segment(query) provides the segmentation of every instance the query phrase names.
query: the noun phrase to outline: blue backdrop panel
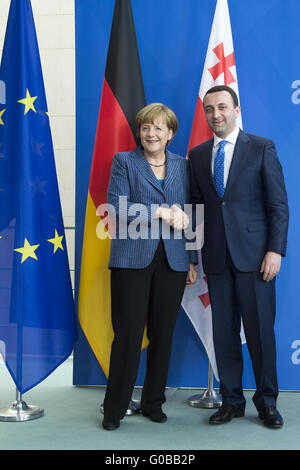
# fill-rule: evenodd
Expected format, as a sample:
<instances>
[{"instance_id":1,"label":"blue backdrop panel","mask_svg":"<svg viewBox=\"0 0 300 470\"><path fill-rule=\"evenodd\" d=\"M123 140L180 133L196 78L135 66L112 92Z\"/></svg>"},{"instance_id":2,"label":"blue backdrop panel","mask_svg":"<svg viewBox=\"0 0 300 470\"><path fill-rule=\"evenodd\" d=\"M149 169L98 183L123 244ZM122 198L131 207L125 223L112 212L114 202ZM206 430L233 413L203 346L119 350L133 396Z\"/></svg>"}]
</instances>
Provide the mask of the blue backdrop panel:
<instances>
[{"instance_id":1,"label":"blue backdrop panel","mask_svg":"<svg viewBox=\"0 0 300 470\"><path fill-rule=\"evenodd\" d=\"M296 211L300 204L300 163L298 140L300 133L300 55L294 52L298 40L300 5L299 0L251 0L251 12L248 1L228 0L235 54L244 131L274 139L283 166L289 199L291 217L288 241L288 251L277 280L277 315L275 327L277 342L279 389L300 390L300 306L299 295L300 285L298 271L300 256L298 245L300 226ZM185 155L187 148L216 4L216 0L151 0L150 4L144 0L132 0L132 5L147 103L160 101L171 107L179 117L179 130L170 147L171 151ZM77 127L76 200L76 292L78 292L86 200L92 156L114 4L114 0L75 0L76 28L76 71ZM207 385L207 358L203 347L186 314L181 309L175 332L168 385L198 387ZM98 385L107 383L105 377L81 330L74 356L74 385ZM244 346L244 387L255 388L251 364L246 346ZM145 352L142 352L137 384L142 384L145 370Z\"/></svg>"}]
</instances>

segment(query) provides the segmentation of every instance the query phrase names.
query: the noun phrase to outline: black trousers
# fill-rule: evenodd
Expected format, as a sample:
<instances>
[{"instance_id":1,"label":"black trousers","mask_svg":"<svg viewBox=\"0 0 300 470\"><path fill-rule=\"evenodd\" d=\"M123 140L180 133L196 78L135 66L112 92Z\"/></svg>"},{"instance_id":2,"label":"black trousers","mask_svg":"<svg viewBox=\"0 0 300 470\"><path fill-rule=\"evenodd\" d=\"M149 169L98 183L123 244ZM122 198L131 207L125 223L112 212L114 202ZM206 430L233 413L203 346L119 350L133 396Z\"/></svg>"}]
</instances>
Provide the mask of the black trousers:
<instances>
[{"instance_id":1,"label":"black trousers","mask_svg":"<svg viewBox=\"0 0 300 470\"><path fill-rule=\"evenodd\" d=\"M149 266L143 269L131 269L115 268L111 270L111 285L112 319L114 334L111 353L109 374L104 404L104 414L106 418L115 419L122 419L127 411L137 376L144 328L147 322L147 334L149 341L149 345L147 349L147 369L142 392L141 405L142 411L149 413L160 409L165 400L164 392L167 380L173 333L185 286L187 272L173 271L169 266L161 239L153 260Z\"/></svg>"},{"instance_id":2,"label":"black trousers","mask_svg":"<svg viewBox=\"0 0 300 470\"><path fill-rule=\"evenodd\" d=\"M236 269L228 253L224 270L219 274L211 274L207 276L211 302L213 322L213 334L216 358L220 380L220 392L224 401L240 408L245 408L245 400L242 389L243 355L240 337L241 319L242 318L247 344L252 363L257 388L253 398L254 403L258 411L266 406L275 406L278 392L276 365L276 350L274 330L274 325L276 305L275 294L275 278L268 283L263 280L261 272L241 272Z\"/></svg>"}]
</instances>

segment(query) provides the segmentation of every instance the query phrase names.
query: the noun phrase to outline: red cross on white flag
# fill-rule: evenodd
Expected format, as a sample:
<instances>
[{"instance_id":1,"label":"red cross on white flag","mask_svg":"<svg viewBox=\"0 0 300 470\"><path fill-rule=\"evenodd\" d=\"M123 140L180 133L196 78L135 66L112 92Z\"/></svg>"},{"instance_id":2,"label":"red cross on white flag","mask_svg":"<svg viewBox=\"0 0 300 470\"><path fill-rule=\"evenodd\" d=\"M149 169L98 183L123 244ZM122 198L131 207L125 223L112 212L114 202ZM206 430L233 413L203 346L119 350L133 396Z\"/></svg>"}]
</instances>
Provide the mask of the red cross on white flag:
<instances>
[{"instance_id":1,"label":"red cross on white flag","mask_svg":"<svg viewBox=\"0 0 300 470\"><path fill-rule=\"evenodd\" d=\"M203 108L203 99L207 90L216 85L228 85L234 90L239 98L236 68L228 5L226 0L218 0L217 3L211 31L205 62L200 87L188 149L188 150L213 137L213 133L207 124ZM238 126L242 128L241 116L237 121Z\"/></svg>"},{"instance_id":2,"label":"red cross on white flag","mask_svg":"<svg viewBox=\"0 0 300 470\"><path fill-rule=\"evenodd\" d=\"M228 85L234 90L239 98L236 67L230 21L227 0L218 0L216 7L206 56L194 118L188 149L188 151L192 148L212 138L213 133L207 124L203 108L203 99L207 90L216 85ZM182 303L183 307L190 319L205 348L215 376L219 381L213 343L212 330L212 316L210 303L208 303L209 297L205 275L203 272L200 249L198 253L198 267L197 265L198 277L197 281L193 286L186 288ZM197 239L203 239L203 222L197 229ZM237 121L237 125L242 128L241 115ZM245 342L244 336L242 332L242 341ZM198 246L202 246L201 242Z\"/></svg>"}]
</instances>

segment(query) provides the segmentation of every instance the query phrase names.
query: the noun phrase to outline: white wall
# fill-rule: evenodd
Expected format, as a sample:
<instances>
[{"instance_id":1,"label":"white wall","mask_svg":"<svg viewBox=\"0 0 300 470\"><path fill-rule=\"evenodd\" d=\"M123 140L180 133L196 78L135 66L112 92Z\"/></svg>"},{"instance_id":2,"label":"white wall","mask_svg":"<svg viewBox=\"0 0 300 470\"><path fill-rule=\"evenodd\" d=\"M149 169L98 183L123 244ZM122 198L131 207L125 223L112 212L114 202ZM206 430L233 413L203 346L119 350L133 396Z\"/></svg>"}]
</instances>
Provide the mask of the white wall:
<instances>
[{"instance_id":1,"label":"white wall","mask_svg":"<svg viewBox=\"0 0 300 470\"><path fill-rule=\"evenodd\" d=\"M75 193L75 47L74 0L31 0L40 52L53 142L58 180L61 200L72 281L74 286L74 259ZM0 57L2 52L10 0L0 0Z\"/></svg>"}]
</instances>

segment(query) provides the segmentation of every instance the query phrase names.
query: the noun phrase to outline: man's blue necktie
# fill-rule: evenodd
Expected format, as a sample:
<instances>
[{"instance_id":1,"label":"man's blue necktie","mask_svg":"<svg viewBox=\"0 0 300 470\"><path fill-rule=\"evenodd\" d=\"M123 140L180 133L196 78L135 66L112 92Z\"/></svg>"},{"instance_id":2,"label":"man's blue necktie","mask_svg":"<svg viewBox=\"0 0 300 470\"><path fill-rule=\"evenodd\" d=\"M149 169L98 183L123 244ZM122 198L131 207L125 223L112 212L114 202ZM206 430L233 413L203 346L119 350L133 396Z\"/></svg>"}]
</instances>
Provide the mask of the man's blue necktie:
<instances>
[{"instance_id":1,"label":"man's blue necktie","mask_svg":"<svg viewBox=\"0 0 300 470\"><path fill-rule=\"evenodd\" d=\"M225 190L224 181L224 168L225 150L224 148L228 141L224 140L220 141L218 150L216 153L214 163L214 180L216 188L221 198L223 198Z\"/></svg>"}]
</instances>

